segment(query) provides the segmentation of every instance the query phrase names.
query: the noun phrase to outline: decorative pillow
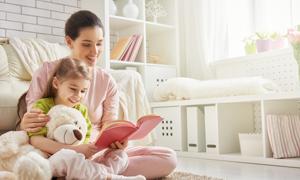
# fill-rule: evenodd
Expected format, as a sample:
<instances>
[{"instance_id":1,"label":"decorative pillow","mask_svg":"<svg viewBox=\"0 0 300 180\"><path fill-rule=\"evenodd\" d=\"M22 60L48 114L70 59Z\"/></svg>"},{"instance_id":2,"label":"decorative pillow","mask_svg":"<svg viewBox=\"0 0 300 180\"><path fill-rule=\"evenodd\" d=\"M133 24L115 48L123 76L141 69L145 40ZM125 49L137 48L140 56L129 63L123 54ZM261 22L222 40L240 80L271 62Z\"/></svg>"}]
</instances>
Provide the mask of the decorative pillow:
<instances>
[{"instance_id":1,"label":"decorative pillow","mask_svg":"<svg viewBox=\"0 0 300 180\"><path fill-rule=\"evenodd\" d=\"M243 77L241 78L227 79L207 80L203 81L190 78L177 77L169 79L158 87L155 88L153 96L156 101L175 100L195 99L200 98L210 98L230 96L262 94L279 91L279 87L274 83L270 80L259 77Z\"/></svg>"},{"instance_id":2,"label":"decorative pillow","mask_svg":"<svg viewBox=\"0 0 300 180\"><path fill-rule=\"evenodd\" d=\"M271 145L271 148L273 152L273 157L276 158L300 157L300 122L299 115L267 115L266 117L266 121L269 140Z\"/></svg>"},{"instance_id":3,"label":"decorative pillow","mask_svg":"<svg viewBox=\"0 0 300 180\"><path fill-rule=\"evenodd\" d=\"M8 63L7 56L5 50L2 46L1 44L0 46L0 79L6 79L4 78L8 77L9 70L8 67Z\"/></svg>"},{"instance_id":4,"label":"decorative pillow","mask_svg":"<svg viewBox=\"0 0 300 180\"><path fill-rule=\"evenodd\" d=\"M3 47L5 50L7 54L8 63L9 67L9 74L13 77L17 78L17 79L29 81L31 80L31 76L26 70L17 53L13 47L9 44L4 44Z\"/></svg>"}]
</instances>

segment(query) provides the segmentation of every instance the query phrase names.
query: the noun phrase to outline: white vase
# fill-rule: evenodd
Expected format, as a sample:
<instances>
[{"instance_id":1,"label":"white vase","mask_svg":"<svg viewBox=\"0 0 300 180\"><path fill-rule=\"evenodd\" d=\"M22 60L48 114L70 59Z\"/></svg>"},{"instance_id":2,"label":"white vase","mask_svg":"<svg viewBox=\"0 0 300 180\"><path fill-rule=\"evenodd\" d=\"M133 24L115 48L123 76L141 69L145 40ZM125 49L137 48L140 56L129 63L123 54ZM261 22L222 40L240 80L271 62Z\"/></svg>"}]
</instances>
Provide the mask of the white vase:
<instances>
[{"instance_id":1,"label":"white vase","mask_svg":"<svg viewBox=\"0 0 300 180\"><path fill-rule=\"evenodd\" d=\"M117 11L117 7L114 1L112 0L110 0L109 5L109 11L110 15L116 15Z\"/></svg>"},{"instance_id":2,"label":"white vase","mask_svg":"<svg viewBox=\"0 0 300 180\"><path fill-rule=\"evenodd\" d=\"M132 18L136 19L137 18L139 14L139 10L136 4L133 3L133 0L128 0L128 3L124 6L123 10L123 14L125 17Z\"/></svg>"}]
</instances>

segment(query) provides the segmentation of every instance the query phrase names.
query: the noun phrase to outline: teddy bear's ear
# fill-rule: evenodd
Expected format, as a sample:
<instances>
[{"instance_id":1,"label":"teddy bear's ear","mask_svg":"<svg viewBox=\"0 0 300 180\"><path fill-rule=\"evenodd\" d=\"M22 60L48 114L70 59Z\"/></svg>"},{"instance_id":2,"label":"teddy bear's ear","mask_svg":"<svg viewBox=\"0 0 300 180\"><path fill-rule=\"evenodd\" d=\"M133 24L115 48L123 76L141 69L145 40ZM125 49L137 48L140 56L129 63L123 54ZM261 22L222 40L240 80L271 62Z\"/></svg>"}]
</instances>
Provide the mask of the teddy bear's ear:
<instances>
[{"instance_id":1,"label":"teddy bear's ear","mask_svg":"<svg viewBox=\"0 0 300 180\"><path fill-rule=\"evenodd\" d=\"M29 139L25 131L10 131L0 136L0 157L5 158L7 158L17 153L18 153L20 145L27 144Z\"/></svg>"},{"instance_id":2,"label":"teddy bear's ear","mask_svg":"<svg viewBox=\"0 0 300 180\"><path fill-rule=\"evenodd\" d=\"M0 156L1 160L3 157L3 159L8 158L12 156L13 156L18 153L19 149L19 145L15 143L10 143L4 144L0 143L1 146L0 151Z\"/></svg>"}]
</instances>

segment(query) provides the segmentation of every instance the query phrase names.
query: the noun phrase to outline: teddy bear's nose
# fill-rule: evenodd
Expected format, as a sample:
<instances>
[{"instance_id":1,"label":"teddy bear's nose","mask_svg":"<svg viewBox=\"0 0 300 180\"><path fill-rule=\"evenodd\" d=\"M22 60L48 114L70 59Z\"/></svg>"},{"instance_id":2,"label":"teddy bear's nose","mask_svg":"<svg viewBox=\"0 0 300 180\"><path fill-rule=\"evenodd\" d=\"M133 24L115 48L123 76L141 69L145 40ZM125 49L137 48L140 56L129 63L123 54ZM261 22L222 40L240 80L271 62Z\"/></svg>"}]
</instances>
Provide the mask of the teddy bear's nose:
<instances>
[{"instance_id":1,"label":"teddy bear's nose","mask_svg":"<svg viewBox=\"0 0 300 180\"><path fill-rule=\"evenodd\" d=\"M73 130L74 136L75 136L77 140L81 140L82 139L82 135L80 131L76 129Z\"/></svg>"}]
</instances>

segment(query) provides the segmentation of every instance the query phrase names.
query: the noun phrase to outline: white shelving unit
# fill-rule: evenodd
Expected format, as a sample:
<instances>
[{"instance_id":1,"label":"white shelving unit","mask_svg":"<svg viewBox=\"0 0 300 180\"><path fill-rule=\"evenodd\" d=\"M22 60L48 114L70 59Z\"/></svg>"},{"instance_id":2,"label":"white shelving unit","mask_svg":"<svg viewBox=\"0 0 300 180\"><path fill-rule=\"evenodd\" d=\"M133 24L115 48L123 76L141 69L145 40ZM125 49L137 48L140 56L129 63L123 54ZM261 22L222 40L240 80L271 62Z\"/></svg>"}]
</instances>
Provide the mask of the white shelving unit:
<instances>
[{"instance_id":1,"label":"white shelving unit","mask_svg":"<svg viewBox=\"0 0 300 180\"><path fill-rule=\"evenodd\" d=\"M178 123L185 127L188 120L184 114L187 107L195 106L199 108L204 112L204 108L210 106L217 107L214 116L216 119L216 123L210 123L210 132L205 132L205 136L210 136L213 134L216 141L216 151L207 151L208 145L206 141L206 151L202 152L188 152L186 147L187 145L187 140L186 138L188 130L179 129L183 133L180 137L160 136L166 130L162 130L160 126L156 130L159 137L158 140L158 144L161 145L169 146L171 141L177 142L180 140L180 147L175 148L180 156L187 157L195 157L207 159L252 163L274 165L300 168L300 158L276 159L272 158L272 153L268 137L265 117L268 114L298 114L299 112L300 93L283 93L281 94L242 96L215 98L199 99L178 101L158 102L151 103L154 112L158 112L167 119L172 121L174 125L170 125L175 132ZM261 156L249 156L241 155L238 133L262 133L262 146L263 152ZM169 114L173 115L179 113L176 111L180 111L181 116L172 117L168 117ZM256 127L255 123L260 123L259 128ZM165 139L168 139L168 143L163 144ZM206 131L205 127L199 131Z\"/></svg>"},{"instance_id":2,"label":"white shelving unit","mask_svg":"<svg viewBox=\"0 0 300 180\"><path fill-rule=\"evenodd\" d=\"M291 62L289 66L286 66L287 60L291 54L288 50L283 50L276 53L266 53L254 57L250 56L245 60L238 64L228 63L223 64L219 62L215 64L217 78L261 75L264 77L271 77L285 87L288 79L291 88L287 90L288 93L269 95L215 98L199 99L180 101L159 102L151 104L153 110L171 117L167 117L165 123L159 127L158 134L158 140L162 140L159 145L171 146L178 151L180 156L241 162L264 164L294 167L300 167L300 160L296 158L286 159L273 159L266 131L265 120L265 115L271 113L293 113L298 112L298 103L300 100L300 93L290 93L295 90L297 79L294 78L294 73L288 73L284 80L279 74L283 69L286 72L294 72L296 67L295 62ZM107 69L126 69L126 67L135 67L141 74L143 78L146 90L151 101L153 88L171 77L179 76L179 43L177 19L177 0L167 0L159 1L167 11L168 15L158 19L158 22L152 22L152 19L146 16L145 5L150 0L134 0L134 3L138 6L139 14L137 19L127 18L122 15L122 9L129 0L114 0L118 10L116 15L110 15L109 10L109 6L110 0L82 0L81 5L82 9L87 9L92 11L100 17L105 27L105 34L104 51L99 65ZM216 153L200 152L187 152L186 108L191 106L197 106L203 111L206 106L216 106L215 116L217 119L213 133L215 132L219 149ZM143 41L137 57L134 62L127 62L116 60L110 58L110 52L115 42L121 37L133 35L134 34L139 34L143 35ZM238 133L253 133L259 131L262 135L263 156L244 156L240 153L238 141ZM158 62L154 62L150 57L158 57ZM269 67L270 61L275 65ZM275 60L282 56L281 60Z\"/></svg>"},{"instance_id":3,"label":"white shelving unit","mask_svg":"<svg viewBox=\"0 0 300 180\"><path fill-rule=\"evenodd\" d=\"M105 27L105 44L103 56L99 65L107 69L125 69L128 67L134 67L141 74L144 81L145 87L150 99L152 98L151 94L152 94L153 85L159 81L168 79L168 78L177 76L180 74L179 69L179 52L177 22L177 0L171 0L157 1L163 6L167 13L167 16L159 18L157 22L153 22L152 19L147 16L145 8L146 4L149 0L132 0L137 6L139 10L139 14L136 19L124 17L122 13L122 9L128 2L128 0L114 0L117 7L117 13L114 15L110 15L109 10L109 6L110 0L85 0L81 2L82 9L90 10L100 17ZM138 53L137 57L134 62L123 61L112 59L110 57L110 52L116 42L122 37L127 37L134 34L141 34L143 37L143 41ZM155 58L156 62L153 61L151 57Z\"/></svg>"}]
</instances>

